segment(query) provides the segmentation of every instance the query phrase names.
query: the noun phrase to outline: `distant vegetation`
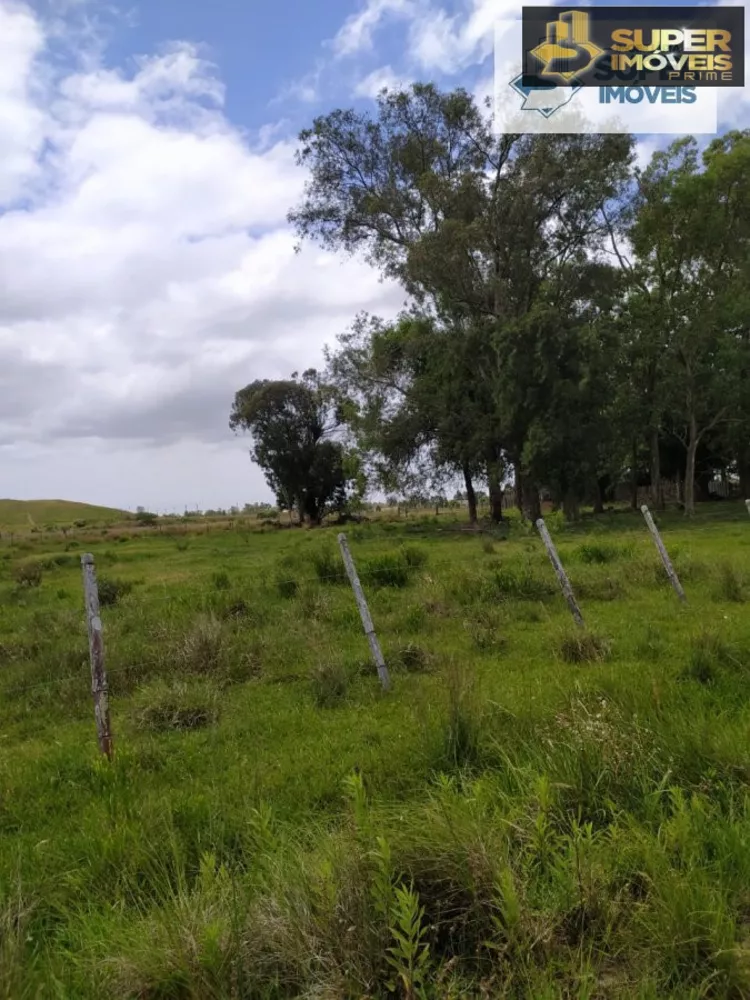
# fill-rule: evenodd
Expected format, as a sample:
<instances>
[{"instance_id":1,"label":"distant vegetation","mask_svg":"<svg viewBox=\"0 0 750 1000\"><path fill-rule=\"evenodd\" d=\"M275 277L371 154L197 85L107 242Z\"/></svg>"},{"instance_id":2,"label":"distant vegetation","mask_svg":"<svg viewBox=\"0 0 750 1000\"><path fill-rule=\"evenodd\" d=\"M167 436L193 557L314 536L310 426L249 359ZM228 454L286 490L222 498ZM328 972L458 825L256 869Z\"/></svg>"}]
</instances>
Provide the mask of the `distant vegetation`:
<instances>
[{"instance_id":1,"label":"distant vegetation","mask_svg":"<svg viewBox=\"0 0 750 1000\"><path fill-rule=\"evenodd\" d=\"M70 501L53 500L24 501L5 499L0 499L0 529L20 528L25 530L34 527L41 531L50 526L73 525L75 521L84 522L80 527L90 524L99 524L103 522L121 521L131 516L126 512L119 510Z\"/></svg>"}]
</instances>

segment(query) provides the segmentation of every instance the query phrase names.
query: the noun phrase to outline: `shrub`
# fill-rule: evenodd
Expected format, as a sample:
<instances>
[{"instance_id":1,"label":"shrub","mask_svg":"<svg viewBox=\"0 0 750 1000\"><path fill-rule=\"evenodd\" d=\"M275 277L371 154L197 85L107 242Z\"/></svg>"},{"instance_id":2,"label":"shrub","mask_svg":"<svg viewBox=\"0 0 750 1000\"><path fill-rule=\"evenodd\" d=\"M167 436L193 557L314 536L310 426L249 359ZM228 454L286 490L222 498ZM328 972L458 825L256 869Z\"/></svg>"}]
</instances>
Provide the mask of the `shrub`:
<instances>
[{"instance_id":1,"label":"shrub","mask_svg":"<svg viewBox=\"0 0 750 1000\"><path fill-rule=\"evenodd\" d=\"M569 663L598 662L605 660L609 656L610 646L606 640L588 631L578 631L563 637L559 645L559 651L564 661Z\"/></svg>"},{"instance_id":2,"label":"shrub","mask_svg":"<svg viewBox=\"0 0 750 1000\"><path fill-rule=\"evenodd\" d=\"M446 712L444 736L444 754L449 767L459 769L472 766L478 763L481 751L481 724L474 678L464 664L454 660L449 663L446 675Z\"/></svg>"},{"instance_id":3,"label":"shrub","mask_svg":"<svg viewBox=\"0 0 750 1000\"><path fill-rule=\"evenodd\" d=\"M159 517L154 513L146 511L138 511L135 516L135 519L138 524L145 526L155 526Z\"/></svg>"},{"instance_id":4,"label":"shrub","mask_svg":"<svg viewBox=\"0 0 750 1000\"><path fill-rule=\"evenodd\" d=\"M216 590L228 590L231 586L231 582L227 572L222 570L212 573L212 584Z\"/></svg>"},{"instance_id":5,"label":"shrub","mask_svg":"<svg viewBox=\"0 0 750 1000\"><path fill-rule=\"evenodd\" d=\"M190 628L178 642L176 652L180 665L190 673L207 673L220 666L225 645L225 638L221 622L211 614L197 617Z\"/></svg>"},{"instance_id":6,"label":"shrub","mask_svg":"<svg viewBox=\"0 0 750 1000\"><path fill-rule=\"evenodd\" d=\"M315 573L321 583L338 584L346 581L346 573L341 558L331 546L312 553L311 558Z\"/></svg>"},{"instance_id":7,"label":"shrub","mask_svg":"<svg viewBox=\"0 0 750 1000\"><path fill-rule=\"evenodd\" d=\"M422 568L427 562L428 556L424 549L411 545L406 545L399 549L409 569L416 570Z\"/></svg>"},{"instance_id":8,"label":"shrub","mask_svg":"<svg viewBox=\"0 0 750 1000\"><path fill-rule=\"evenodd\" d=\"M730 651L722 639L712 632L708 631L702 631L691 638L688 661L680 676L684 679L690 679L695 680L702 684L709 684L716 680L720 667L733 661Z\"/></svg>"},{"instance_id":9,"label":"shrub","mask_svg":"<svg viewBox=\"0 0 750 1000\"><path fill-rule=\"evenodd\" d=\"M18 586L33 588L40 586L43 578L43 569L41 563L37 562L30 562L19 565L14 571L14 580Z\"/></svg>"},{"instance_id":10,"label":"shrub","mask_svg":"<svg viewBox=\"0 0 750 1000\"><path fill-rule=\"evenodd\" d=\"M250 607L244 599L239 599L224 610L224 617L231 619L238 619L246 617L250 612Z\"/></svg>"},{"instance_id":11,"label":"shrub","mask_svg":"<svg viewBox=\"0 0 750 1000\"><path fill-rule=\"evenodd\" d=\"M395 667L410 673L424 673L430 671L431 661L430 654L422 647L412 642L393 650L388 659Z\"/></svg>"},{"instance_id":12,"label":"shrub","mask_svg":"<svg viewBox=\"0 0 750 1000\"><path fill-rule=\"evenodd\" d=\"M300 589L299 584L295 579L280 575L275 578L275 587L276 591L281 598L290 599L297 597Z\"/></svg>"},{"instance_id":13,"label":"shrub","mask_svg":"<svg viewBox=\"0 0 750 1000\"><path fill-rule=\"evenodd\" d=\"M483 616L482 618L465 622L464 626L469 635L474 646L480 651L498 651L506 646L506 641L499 628L497 622L493 621L490 616Z\"/></svg>"},{"instance_id":14,"label":"shrub","mask_svg":"<svg viewBox=\"0 0 750 1000\"><path fill-rule=\"evenodd\" d=\"M349 686L349 679L346 669L339 663L326 661L318 664L312 672L311 683L313 698L317 707L322 708L331 708L342 703L346 697Z\"/></svg>"},{"instance_id":15,"label":"shrub","mask_svg":"<svg viewBox=\"0 0 750 1000\"><path fill-rule=\"evenodd\" d=\"M727 561L723 561L719 567L719 581L716 594L719 600L723 600L728 602L741 603L745 601L745 596L744 581L732 564Z\"/></svg>"},{"instance_id":16,"label":"shrub","mask_svg":"<svg viewBox=\"0 0 750 1000\"><path fill-rule=\"evenodd\" d=\"M501 598L513 598L519 600L529 600L536 601L554 596L557 591L554 583L550 580L536 576L529 566L519 571L509 567L502 567L494 571L494 584Z\"/></svg>"},{"instance_id":17,"label":"shrub","mask_svg":"<svg viewBox=\"0 0 750 1000\"><path fill-rule=\"evenodd\" d=\"M404 587L410 582L411 568L402 552L396 553L388 553L371 558L363 566L362 575L364 580L374 586L389 587Z\"/></svg>"},{"instance_id":18,"label":"shrub","mask_svg":"<svg viewBox=\"0 0 750 1000\"><path fill-rule=\"evenodd\" d=\"M607 564L620 558L626 553L623 549L617 546L605 543L589 542L579 546L576 552L581 561L587 564Z\"/></svg>"},{"instance_id":19,"label":"shrub","mask_svg":"<svg viewBox=\"0 0 750 1000\"><path fill-rule=\"evenodd\" d=\"M137 729L157 732L188 730L206 727L217 722L219 714L219 693L214 687L203 683L189 685L182 681L176 681L171 683L161 682L149 686L141 691L135 700L133 718Z\"/></svg>"},{"instance_id":20,"label":"shrub","mask_svg":"<svg viewBox=\"0 0 750 1000\"><path fill-rule=\"evenodd\" d=\"M102 578L98 582L98 589L100 606L113 606L117 604L121 598L128 595L133 590L133 584L129 581Z\"/></svg>"}]
</instances>

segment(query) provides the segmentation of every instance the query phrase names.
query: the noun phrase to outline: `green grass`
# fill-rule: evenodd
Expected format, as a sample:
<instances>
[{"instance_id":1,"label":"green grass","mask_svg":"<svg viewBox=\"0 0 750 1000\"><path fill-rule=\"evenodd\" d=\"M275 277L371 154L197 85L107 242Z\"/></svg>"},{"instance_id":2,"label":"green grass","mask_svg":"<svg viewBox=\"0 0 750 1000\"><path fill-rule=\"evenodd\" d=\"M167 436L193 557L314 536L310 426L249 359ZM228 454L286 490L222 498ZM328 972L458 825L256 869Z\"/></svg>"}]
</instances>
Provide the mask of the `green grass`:
<instances>
[{"instance_id":1,"label":"green grass","mask_svg":"<svg viewBox=\"0 0 750 1000\"><path fill-rule=\"evenodd\" d=\"M72 501L56 500L40 500L24 501L5 499L0 499L0 529L10 531L14 529L28 530L34 527L41 529L54 526L69 525L82 521L89 525L96 525L105 522L117 522L125 520L133 516L119 510Z\"/></svg>"},{"instance_id":2,"label":"green grass","mask_svg":"<svg viewBox=\"0 0 750 1000\"><path fill-rule=\"evenodd\" d=\"M334 528L315 530L223 530L87 536L81 544L39 533L0 545L0 998L250 998L254 1000L374 998L740 998L750 995L750 598L750 523L743 505L710 504L690 523L675 513L658 518L689 600L683 608L668 584L640 515L623 512L550 527L587 621L585 631L574 627L537 534L513 520L507 537L490 544L445 517L364 524L346 531L394 684L389 695L381 691L350 589L342 579ZM111 765L97 754L79 563L85 549L91 549L108 599L102 610L116 756ZM40 566L41 578L28 586L18 567Z\"/></svg>"}]
</instances>

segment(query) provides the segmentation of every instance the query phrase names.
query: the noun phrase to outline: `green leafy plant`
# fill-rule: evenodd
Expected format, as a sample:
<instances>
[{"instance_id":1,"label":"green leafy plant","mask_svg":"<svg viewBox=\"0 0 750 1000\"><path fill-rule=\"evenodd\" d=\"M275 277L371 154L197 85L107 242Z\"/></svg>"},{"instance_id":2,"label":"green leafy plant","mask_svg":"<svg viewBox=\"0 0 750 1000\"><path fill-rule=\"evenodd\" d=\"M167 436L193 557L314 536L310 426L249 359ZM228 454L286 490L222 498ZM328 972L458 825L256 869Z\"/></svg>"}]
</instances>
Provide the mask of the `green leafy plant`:
<instances>
[{"instance_id":1,"label":"green leafy plant","mask_svg":"<svg viewBox=\"0 0 750 1000\"><path fill-rule=\"evenodd\" d=\"M129 581L118 580L114 579L103 578L98 581L98 586L99 602L101 606L114 606L124 597L128 595L133 590L133 583Z\"/></svg>"},{"instance_id":2,"label":"green leafy plant","mask_svg":"<svg viewBox=\"0 0 750 1000\"><path fill-rule=\"evenodd\" d=\"M412 885L407 887L402 885L394 887L391 914L390 934L394 943L389 947L387 960L395 974L388 984L391 993L399 990L404 1000L426 1000L426 989L431 965L429 944L425 942L427 930L424 924L424 908L420 906L419 897Z\"/></svg>"}]
</instances>

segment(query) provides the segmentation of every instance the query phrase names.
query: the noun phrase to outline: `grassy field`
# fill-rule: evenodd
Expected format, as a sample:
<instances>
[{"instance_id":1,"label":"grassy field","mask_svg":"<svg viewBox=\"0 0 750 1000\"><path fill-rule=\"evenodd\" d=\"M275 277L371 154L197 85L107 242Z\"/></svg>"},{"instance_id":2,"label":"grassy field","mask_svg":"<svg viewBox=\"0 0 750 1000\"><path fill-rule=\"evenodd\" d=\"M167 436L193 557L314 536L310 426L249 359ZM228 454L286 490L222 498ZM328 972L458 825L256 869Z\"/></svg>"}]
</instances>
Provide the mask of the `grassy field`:
<instances>
[{"instance_id":1,"label":"grassy field","mask_svg":"<svg viewBox=\"0 0 750 1000\"><path fill-rule=\"evenodd\" d=\"M0 546L0 998L248 998L252 1000L376 998L740 998L750 996L750 523L743 505L709 504L688 525L676 512L658 519L689 599L683 608L670 588L640 515L621 511L567 527L552 516L549 525L580 601L588 628L574 628L537 533L514 519L508 531L474 534L446 517L358 525L346 529L394 682L390 694L381 693L336 547L336 529L286 530L248 522L203 534L128 528L81 531L74 537L31 535ZM93 551L99 575L116 755L111 765L96 752L79 564L81 551Z\"/></svg>"},{"instance_id":2,"label":"grassy field","mask_svg":"<svg viewBox=\"0 0 750 1000\"><path fill-rule=\"evenodd\" d=\"M0 499L0 530L8 531L57 526L64 524L72 525L77 521L96 523L119 521L127 516L123 511L71 501L55 500L40 500L24 501L5 499Z\"/></svg>"}]
</instances>

